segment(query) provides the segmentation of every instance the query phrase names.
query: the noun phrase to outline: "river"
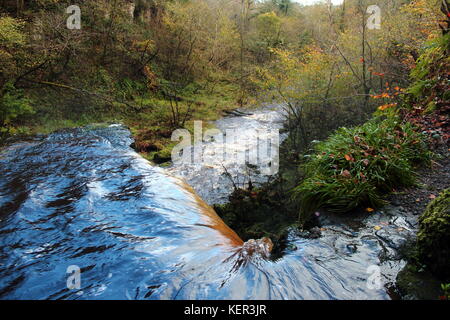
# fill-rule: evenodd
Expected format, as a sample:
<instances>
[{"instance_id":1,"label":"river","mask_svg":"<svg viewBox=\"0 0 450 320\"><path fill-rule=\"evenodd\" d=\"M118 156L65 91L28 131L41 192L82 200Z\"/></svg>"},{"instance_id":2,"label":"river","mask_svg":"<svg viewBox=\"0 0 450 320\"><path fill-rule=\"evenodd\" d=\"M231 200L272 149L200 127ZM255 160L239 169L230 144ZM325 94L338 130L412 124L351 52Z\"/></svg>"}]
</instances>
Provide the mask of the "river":
<instances>
[{"instance_id":1,"label":"river","mask_svg":"<svg viewBox=\"0 0 450 320\"><path fill-rule=\"evenodd\" d=\"M398 254L398 247L416 231L416 217L389 208L350 217L331 216L321 217L323 223L322 236L315 239L304 238L294 230L290 233L288 247L281 258L274 261L266 258L267 249L261 241L255 251L249 249L234 231L227 227L208 204L225 201L233 186L230 178L245 180L242 163L225 162L191 165L185 164L162 168L150 164L130 147L133 141L130 132L121 124L62 130L49 135L13 144L3 149L0 156L0 299L392 299L391 288L397 274L405 263ZM281 128L280 108L266 107L244 116L223 118L214 124L220 129L238 128L243 131L253 129ZM218 149L221 143L214 139L202 145L207 152ZM251 177L255 183L264 182L269 176L255 174ZM224 174L225 167L230 175Z\"/></svg>"}]
</instances>

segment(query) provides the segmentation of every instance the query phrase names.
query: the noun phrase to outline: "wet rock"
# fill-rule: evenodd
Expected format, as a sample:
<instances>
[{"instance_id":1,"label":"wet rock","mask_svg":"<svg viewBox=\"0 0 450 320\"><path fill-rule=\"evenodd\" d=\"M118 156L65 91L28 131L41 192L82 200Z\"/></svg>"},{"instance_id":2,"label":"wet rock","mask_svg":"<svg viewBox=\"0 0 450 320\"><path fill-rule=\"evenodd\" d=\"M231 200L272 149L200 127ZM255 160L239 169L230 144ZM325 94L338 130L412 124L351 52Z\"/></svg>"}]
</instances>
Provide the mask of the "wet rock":
<instances>
[{"instance_id":1,"label":"wet rock","mask_svg":"<svg viewBox=\"0 0 450 320\"><path fill-rule=\"evenodd\" d=\"M257 240L251 239L245 242L242 247L242 251L241 251L243 256L250 257L256 255L258 255L264 258L269 258L273 247L273 244L270 238L264 237L262 238Z\"/></svg>"},{"instance_id":2,"label":"wet rock","mask_svg":"<svg viewBox=\"0 0 450 320\"><path fill-rule=\"evenodd\" d=\"M346 248L347 248L350 253L355 253L357 250L357 245L353 244L347 244Z\"/></svg>"},{"instance_id":3,"label":"wet rock","mask_svg":"<svg viewBox=\"0 0 450 320\"><path fill-rule=\"evenodd\" d=\"M319 227L314 227L310 229L310 233L309 237L313 239L319 238L321 235L321 231Z\"/></svg>"}]
</instances>

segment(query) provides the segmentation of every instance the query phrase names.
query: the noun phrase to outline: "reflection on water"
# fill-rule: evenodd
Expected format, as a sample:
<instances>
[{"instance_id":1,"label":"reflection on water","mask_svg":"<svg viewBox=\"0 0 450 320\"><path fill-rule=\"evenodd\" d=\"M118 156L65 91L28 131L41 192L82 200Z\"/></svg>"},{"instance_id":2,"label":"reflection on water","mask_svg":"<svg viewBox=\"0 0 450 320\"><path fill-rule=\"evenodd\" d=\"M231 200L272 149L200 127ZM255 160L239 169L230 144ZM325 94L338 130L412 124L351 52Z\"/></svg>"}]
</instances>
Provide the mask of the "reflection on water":
<instances>
[{"instance_id":1,"label":"reflection on water","mask_svg":"<svg viewBox=\"0 0 450 320\"><path fill-rule=\"evenodd\" d=\"M47 137L9 146L0 155L0 299L346 299L389 299L384 287L373 289L367 288L367 266L380 265L382 272L382 285L391 281L403 262L396 257L396 248L413 229L407 216L397 219L377 213L359 218L359 225L351 225L340 220L330 220L320 239L304 239L291 232L289 249L281 260L273 261L264 259L264 250L270 250L270 244L265 241L243 245L239 237L220 220L212 209L201 200L185 182L169 174L164 169L152 166L128 147L132 141L127 129L117 125L102 128L89 128L61 131ZM81 289L67 289L67 268L73 264L81 268ZM373 226L385 223L383 229L376 231Z\"/></svg>"}]
</instances>

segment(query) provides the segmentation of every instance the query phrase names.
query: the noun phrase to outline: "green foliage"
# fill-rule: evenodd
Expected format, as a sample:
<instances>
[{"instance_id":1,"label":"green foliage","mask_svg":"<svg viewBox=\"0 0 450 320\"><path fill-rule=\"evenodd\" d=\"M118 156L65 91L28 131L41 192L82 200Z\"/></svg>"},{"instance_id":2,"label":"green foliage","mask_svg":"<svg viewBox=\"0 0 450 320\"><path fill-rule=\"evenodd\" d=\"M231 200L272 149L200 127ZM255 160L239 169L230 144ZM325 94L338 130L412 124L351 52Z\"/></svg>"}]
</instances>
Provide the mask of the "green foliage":
<instances>
[{"instance_id":1,"label":"green foliage","mask_svg":"<svg viewBox=\"0 0 450 320\"><path fill-rule=\"evenodd\" d=\"M382 195L400 186L405 186L413 184L415 180L413 169L415 163L428 161L430 156L420 134L414 131L410 123L402 124L395 118L384 119L374 118L360 126L352 128L340 128L326 140L317 144L313 153L301 168L306 173L306 178L295 189L295 198L300 202L302 214L304 218L314 210L321 207L325 207L331 211L340 212L345 212L363 205L374 207L384 204Z\"/></svg>"},{"instance_id":2,"label":"green foliage","mask_svg":"<svg viewBox=\"0 0 450 320\"><path fill-rule=\"evenodd\" d=\"M280 30L281 24L281 19L277 16L275 12L264 13L259 15L256 20L256 26L260 37L265 41L268 46L276 45L276 43L279 39Z\"/></svg>"},{"instance_id":3,"label":"green foliage","mask_svg":"<svg viewBox=\"0 0 450 320\"><path fill-rule=\"evenodd\" d=\"M419 219L419 229L417 243L420 259L433 272L444 279L450 279L450 220L450 189L446 189L435 199L429 203L426 209Z\"/></svg>"},{"instance_id":4,"label":"green foliage","mask_svg":"<svg viewBox=\"0 0 450 320\"><path fill-rule=\"evenodd\" d=\"M450 48L450 34L447 34L427 42L425 48L417 61L415 68L412 69L411 74L411 79L414 81L407 91L417 100L421 100L425 96L430 96L432 91L438 91L433 89L441 82L445 81L442 76L450 65L450 58L448 55Z\"/></svg>"},{"instance_id":5,"label":"green foliage","mask_svg":"<svg viewBox=\"0 0 450 320\"><path fill-rule=\"evenodd\" d=\"M123 100L132 100L135 98L135 94L138 93L145 92L146 88L145 83L133 80L128 78L124 78L117 82L115 85L114 91L115 91L117 97Z\"/></svg>"},{"instance_id":6,"label":"green foliage","mask_svg":"<svg viewBox=\"0 0 450 320\"><path fill-rule=\"evenodd\" d=\"M17 68L17 63L22 53L22 49L26 41L26 37L22 30L24 26L24 22L23 21L6 16L0 16L0 89L7 82L14 78L14 74Z\"/></svg>"},{"instance_id":7,"label":"green foliage","mask_svg":"<svg viewBox=\"0 0 450 320\"><path fill-rule=\"evenodd\" d=\"M446 57L446 53L450 46L450 34L447 34L427 42L424 50L418 59L415 68L411 71L411 75L412 79L417 80L422 80L426 78L432 70L431 69L436 62Z\"/></svg>"},{"instance_id":8,"label":"green foliage","mask_svg":"<svg viewBox=\"0 0 450 320\"><path fill-rule=\"evenodd\" d=\"M13 125L15 121L24 116L33 113L33 109L30 104L30 100L23 96L23 91L16 89L11 83L7 83L3 89L0 98L0 135L6 135L4 134L14 133Z\"/></svg>"},{"instance_id":9,"label":"green foliage","mask_svg":"<svg viewBox=\"0 0 450 320\"><path fill-rule=\"evenodd\" d=\"M3 17L0 17L0 46L10 47L11 48L15 46L22 45L25 43L25 37L22 31L23 25L24 27L24 22L14 18L7 16Z\"/></svg>"},{"instance_id":10,"label":"green foliage","mask_svg":"<svg viewBox=\"0 0 450 320\"><path fill-rule=\"evenodd\" d=\"M418 98L423 97L426 92L432 88L434 84L432 80L427 79L425 80L420 80L416 81L406 90L416 98Z\"/></svg>"},{"instance_id":11,"label":"green foliage","mask_svg":"<svg viewBox=\"0 0 450 320\"><path fill-rule=\"evenodd\" d=\"M444 296L448 299L450 299L450 283L445 283L447 284L442 283L444 284L441 284L441 288L444 294Z\"/></svg>"}]
</instances>

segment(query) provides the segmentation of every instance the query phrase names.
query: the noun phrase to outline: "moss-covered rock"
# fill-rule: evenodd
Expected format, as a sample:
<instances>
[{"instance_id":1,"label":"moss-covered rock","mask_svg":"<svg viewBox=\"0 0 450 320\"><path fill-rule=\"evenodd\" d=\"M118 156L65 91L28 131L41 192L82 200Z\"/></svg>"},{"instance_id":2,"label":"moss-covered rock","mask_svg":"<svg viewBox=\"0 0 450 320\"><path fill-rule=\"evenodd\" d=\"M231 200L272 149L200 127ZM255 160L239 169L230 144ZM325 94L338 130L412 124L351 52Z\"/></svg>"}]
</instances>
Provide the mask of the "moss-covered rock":
<instances>
[{"instance_id":1,"label":"moss-covered rock","mask_svg":"<svg viewBox=\"0 0 450 320\"><path fill-rule=\"evenodd\" d=\"M397 276L396 281L396 285L398 292L404 300L437 300L442 295L441 282L434 277L430 273L425 270L419 269L414 263L408 263L405 267Z\"/></svg>"},{"instance_id":2,"label":"moss-covered rock","mask_svg":"<svg viewBox=\"0 0 450 320\"><path fill-rule=\"evenodd\" d=\"M418 234L417 244L419 259L437 276L443 279L450 279L450 193L450 189L445 189L437 198L430 202L426 209L419 220L420 226Z\"/></svg>"}]
</instances>

